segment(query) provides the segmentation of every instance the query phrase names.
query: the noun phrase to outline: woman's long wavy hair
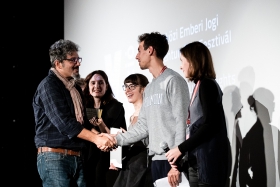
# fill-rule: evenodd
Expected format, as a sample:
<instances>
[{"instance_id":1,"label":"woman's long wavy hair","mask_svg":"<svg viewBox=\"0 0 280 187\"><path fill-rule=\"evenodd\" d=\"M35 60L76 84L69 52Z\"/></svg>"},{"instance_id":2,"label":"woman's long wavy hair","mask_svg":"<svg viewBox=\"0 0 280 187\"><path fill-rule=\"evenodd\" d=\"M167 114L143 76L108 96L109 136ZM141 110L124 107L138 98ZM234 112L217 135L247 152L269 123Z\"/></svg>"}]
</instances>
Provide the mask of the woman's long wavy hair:
<instances>
[{"instance_id":1,"label":"woman's long wavy hair","mask_svg":"<svg viewBox=\"0 0 280 187\"><path fill-rule=\"evenodd\" d=\"M104 95L101 99L101 103L104 105L112 100L116 100L113 93L112 89L109 82L107 74L102 70L95 70L87 75L85 79L86 85L83 91L85 98L86 103L86 107L90 107L94 106L94 100L92 95L90 95L89 86L89 82L92 77L96 74L98 74L102 76L105 81L106 85L107 85L107 89Z\"/></svg>"}]
</instances>

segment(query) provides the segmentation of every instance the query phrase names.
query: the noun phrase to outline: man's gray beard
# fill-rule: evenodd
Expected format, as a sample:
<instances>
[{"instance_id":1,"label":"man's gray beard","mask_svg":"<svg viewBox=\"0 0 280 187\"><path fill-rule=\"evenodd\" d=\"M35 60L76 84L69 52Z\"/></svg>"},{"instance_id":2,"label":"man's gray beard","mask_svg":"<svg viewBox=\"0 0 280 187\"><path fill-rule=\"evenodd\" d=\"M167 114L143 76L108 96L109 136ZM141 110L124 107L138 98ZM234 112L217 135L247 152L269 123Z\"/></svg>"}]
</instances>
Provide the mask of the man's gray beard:
<instances>
[{"instance_id":1,"label":"man's gray beard","mask_svg":"<svg viewBox=\"0 0 280 187\"><path fill-rule=\"evenodd\" d=\"M80 74L73 74L72 77L76 80L80 79L81 78Z\"/></svg>"}]
</instances>

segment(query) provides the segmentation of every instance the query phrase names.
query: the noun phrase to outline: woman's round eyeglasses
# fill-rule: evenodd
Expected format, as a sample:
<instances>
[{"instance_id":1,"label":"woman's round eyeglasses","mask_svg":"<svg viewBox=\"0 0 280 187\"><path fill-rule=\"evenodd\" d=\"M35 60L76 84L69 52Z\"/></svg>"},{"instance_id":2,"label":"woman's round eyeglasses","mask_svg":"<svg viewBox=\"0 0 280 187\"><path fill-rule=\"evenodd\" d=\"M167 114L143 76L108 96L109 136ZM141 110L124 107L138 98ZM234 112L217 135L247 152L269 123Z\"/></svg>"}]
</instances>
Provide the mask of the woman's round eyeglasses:
<instances>
[{"instance_id":1,"label":"woman's round eyeglasses","mask_svg":"<svg viewBox=\"0 0 280 187\"><path fill-rule=\"evenodd\" d=\"M124 91L128 88L129 90L133 90L139 85L133 84L129 84L131 85L124 84L122 87Z\"/></svg>"}]
</instances>

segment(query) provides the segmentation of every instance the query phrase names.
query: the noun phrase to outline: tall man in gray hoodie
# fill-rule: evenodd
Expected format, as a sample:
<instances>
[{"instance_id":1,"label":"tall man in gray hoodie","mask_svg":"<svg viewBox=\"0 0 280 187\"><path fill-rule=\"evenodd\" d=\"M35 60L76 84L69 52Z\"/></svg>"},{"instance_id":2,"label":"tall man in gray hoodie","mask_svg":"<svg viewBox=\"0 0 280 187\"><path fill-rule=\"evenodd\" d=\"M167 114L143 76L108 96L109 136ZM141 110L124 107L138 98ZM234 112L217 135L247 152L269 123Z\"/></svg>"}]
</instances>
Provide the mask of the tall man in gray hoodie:
<instances>
[{"instance_id":1,"label":"tall man in gray hoodie","mask_svg":"<svg viewBox=\"0 0 280 187\"><path fill-rule=\"evenodd\" d=\"M136 57L142 70L149 69L149 71L153 76L152 81L146 86L143 97L144 98L142 107L137 122L133 127L133 128L124 133L120 133L116 137L117 144L121 146L129 145L147 137L149 137L149 155L152 156L152 166L151 164L153 181L165 177L168 175L173 179L175 184L178 184L180 173L178 170L171 168L164 151L160 146L161 142L166 142L170 148L176 147L186 139L186 123L190 99L188 87L186 80L178 73L164 65L163 60L169 49L167 37L157 32L150 33L145 33L139 36L138 39L139 45Z\"/></svg>"}]
</instances>

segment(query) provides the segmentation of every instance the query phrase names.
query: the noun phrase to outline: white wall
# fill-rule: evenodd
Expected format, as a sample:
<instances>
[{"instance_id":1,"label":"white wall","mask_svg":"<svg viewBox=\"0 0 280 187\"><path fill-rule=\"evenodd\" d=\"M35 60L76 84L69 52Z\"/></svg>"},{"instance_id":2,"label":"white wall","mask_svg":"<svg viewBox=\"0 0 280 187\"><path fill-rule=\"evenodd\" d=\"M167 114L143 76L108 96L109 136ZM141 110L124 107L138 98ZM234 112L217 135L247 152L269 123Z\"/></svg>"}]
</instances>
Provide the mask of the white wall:
<instances>
[{"instance_id":1,"label":"white wall","mask_svg":"<svg viewBox=\"0 0 280 187\"><path fill-rule=\"evenodd\" d=\"M280 109L280 87L278 82L280 78L279 68L280 40L280 0L249 0L245 1L237 0L198 0L194 1L188 0L144 0L140 1L126 0L85 0L81 1L73 0L65 0L65 39L69 39L77 43L81 47L80 56L84 59L80 68L81 77L84 77L93 70L102 69L108 74L110 83L117 99L123 103L126 111L126 118L132 114L133 108L127 101L121 87L125 77L132 73L144 73L151 81L152 77L147 70L141 71L135 58L138 46L137 36L146 32L158 31L165 34L169 37L170 50L165 60L166 65L183 75L180 69L179 48L195 40L206 42L213 56L218 82L224 92L224 106L227 119L228 135L232 146L233 164L235 160L235 155L239 150L235 148L236 142L236 134L240 133L240 139L246 140L259 134L253 132L257 116L261 119L261 123L264 135L260 137L264 144L264 148L267 180L267 187L279 186L279 149ZM251 94L259 104L258 115L250 109L247 100ZM192 29L198 27L197 32L183 33L183 29ZM241 117L235 120L236 114L242 106ZM237 187L240 184L237 178ZM250 155L253 157L258 155Z\"/></svg>"}]
</instances>

